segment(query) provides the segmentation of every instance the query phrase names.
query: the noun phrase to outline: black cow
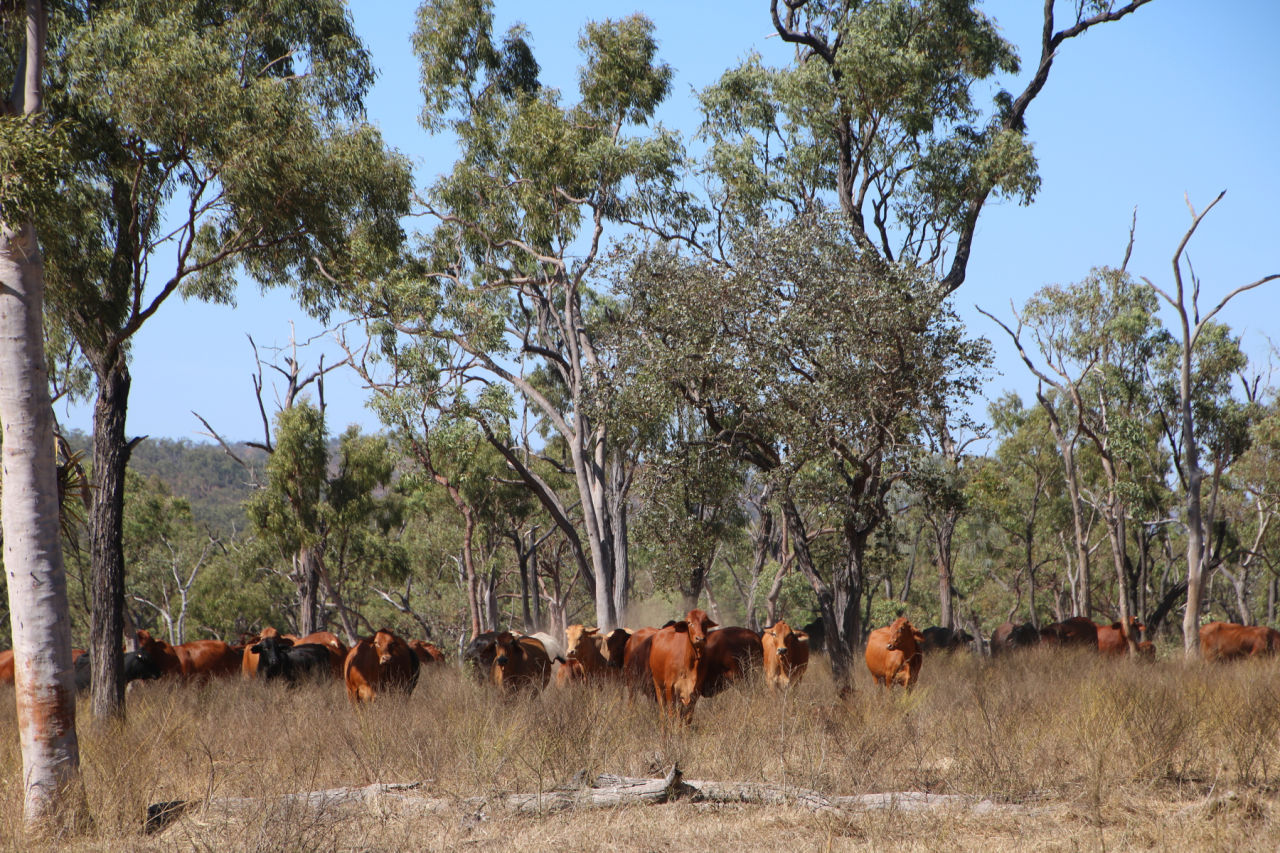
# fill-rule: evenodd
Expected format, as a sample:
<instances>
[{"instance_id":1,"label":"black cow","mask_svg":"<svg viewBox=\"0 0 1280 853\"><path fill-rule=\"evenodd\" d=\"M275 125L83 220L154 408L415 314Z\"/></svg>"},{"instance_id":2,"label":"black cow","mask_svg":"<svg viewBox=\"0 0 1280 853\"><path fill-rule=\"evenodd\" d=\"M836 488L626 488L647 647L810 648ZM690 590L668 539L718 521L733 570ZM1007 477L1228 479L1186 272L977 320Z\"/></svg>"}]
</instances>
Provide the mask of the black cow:
<instances>
[{"instance_id":1,"label":"black cow","mask_svg":"<svg viewBox=\"0 0 1280 853\"><path fill-rule=\"evenodd\" d=\"M136 680L158 680L162 674L159 666L151 656L142 651L125 652L123 659L123 670L126 684ZM74 661L74 680L77 691L82 692L91 688L91 663L89 654L82 654Z\"/></svg>"},{"instance_id":2,"label":"black cow","mask_svg":"<svg viewBox=\"0 0 1280 853\"><path fill-rule=\"evenodd\" d=\"M933 626L922 631L924 639L922 650L926 652L945 651L951 652L964 647L973 642L974 637L964 630L955 630L940 626Z\"/></svg>"},{"instance_id":3,"label":"black cow","mask_svg":"<svg viewBox=\"0 0 1280 853\"><path fill-rule=\"evenodd\" d=\"M294 645L289 640L278 637L268 637L251 647L250 651L259 655L258 677L264 680L282 679L292 686L305 677L327 680L332 679L331 653L326 646L314 643Z\"/></svg>"}]
</instances>

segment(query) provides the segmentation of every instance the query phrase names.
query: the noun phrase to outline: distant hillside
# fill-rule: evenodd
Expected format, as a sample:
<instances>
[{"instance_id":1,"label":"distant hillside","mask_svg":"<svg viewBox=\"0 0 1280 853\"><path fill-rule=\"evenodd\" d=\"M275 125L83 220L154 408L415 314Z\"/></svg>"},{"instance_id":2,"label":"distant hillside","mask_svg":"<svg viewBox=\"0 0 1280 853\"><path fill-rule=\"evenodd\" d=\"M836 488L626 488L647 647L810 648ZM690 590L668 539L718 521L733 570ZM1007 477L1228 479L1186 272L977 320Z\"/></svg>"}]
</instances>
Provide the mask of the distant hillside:
<instances>
[{"instance_id":1,"label":"distant hillside","mask_svg":"<svg viewBox=\"0 0 1280 853\"><path fill-rule=\"evenodd\" d=\"M168 485L174 494L189 498L195 518L207 523L216 530L244 529L246 525L241 505L253 489L252 477L260 475L267 455L261 451L242 444L232 446L236 456L250 465L253 470L249 470L231 458L220 445L193 442L185 439L149 438L136 446L131 457L131 469L145 477L156 477ZM81 432L72 432L67 437L73 448L88 451L91 437Z\"/></svg>"}]
</instances>

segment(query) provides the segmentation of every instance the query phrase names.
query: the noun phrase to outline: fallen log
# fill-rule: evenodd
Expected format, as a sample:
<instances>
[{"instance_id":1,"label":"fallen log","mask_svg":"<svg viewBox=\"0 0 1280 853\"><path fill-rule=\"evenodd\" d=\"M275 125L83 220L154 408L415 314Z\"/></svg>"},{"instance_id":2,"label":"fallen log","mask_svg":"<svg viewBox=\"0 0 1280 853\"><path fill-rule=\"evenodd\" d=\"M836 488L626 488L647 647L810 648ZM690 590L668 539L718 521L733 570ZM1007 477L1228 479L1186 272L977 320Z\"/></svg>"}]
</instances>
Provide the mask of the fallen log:
<instances>
[{"instance_id":1,"label":"fallen log","mask_svg":"<svg viewBox=\"0 0 1280 853\"><path fill-rule=\"evenodd\" d=\"M675 765L663 779L599 775L592 785L538 792L484 797L432 797L425 782L378 784L272 796L212 798L206 801L170 801L149 805L145 826L147 832L160 831L181 817L199 824L215 823L227 817L248 811L280 813L300 810L335 821L366 815L385 817L459 813L473 820L485 820L490 812L503 811L519 814L544 814L568 809L613 808L641 804L662 804L679 800L707 804L741 804L797 807L824 814L881 809L915 812L943 808L968 810L977 813L1028 811L1027 807L996 803L986 798L918 792L894 792L847 796L828 796L809 789L753 783L686 780Z\"/></svg>"}]
</instances>

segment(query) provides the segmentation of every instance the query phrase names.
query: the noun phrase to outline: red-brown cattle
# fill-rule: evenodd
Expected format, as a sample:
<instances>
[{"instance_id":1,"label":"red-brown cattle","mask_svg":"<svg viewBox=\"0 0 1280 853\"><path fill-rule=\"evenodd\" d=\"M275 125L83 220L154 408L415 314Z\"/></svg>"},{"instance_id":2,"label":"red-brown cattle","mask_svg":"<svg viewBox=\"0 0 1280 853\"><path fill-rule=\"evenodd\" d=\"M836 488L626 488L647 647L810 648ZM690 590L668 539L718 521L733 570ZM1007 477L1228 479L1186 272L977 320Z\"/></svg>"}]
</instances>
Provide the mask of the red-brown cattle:
<instances>
[{"instance_id":1,"label":"red-brown cattle","mask_svg":"<svg viewBox=\"0 0 1280 853\"><path fill-rule=\"evenodd\" d=\"M554 683L557 688L562 689L578 684L586 684L588 680L587 674L581 662L577 660L567 659L555 667Z\"/></svg>"},{"instance_id":2,"label":"red-brown cattle","mask_svg":"<svg viewBox=\"0 0 1280 853\"><path fill-rule=\"evenodd\" d=\"M419 663L417 656L405 641L383 628L371 637L363 638L351 648L344 663L343 676L349 698L353 703L370 702L383 692L412 693L418 679Z\"/></svg>"},{"instance_id":3,"label":"red-brown cattle","mask_svg":"<svg viewBox=\"0 0 1280 853\"><path fill-rule=\"evenodd\" d=\"M495 654L490 672L490 680L501 689L526 687L545 688L551 677L551 660L542 641L530 636L517 637L507 630L495 636Z\"/></svg>"},{"instance_id":4,"label":"red-brown cattle","mask_svg":"<svg viewBox=\"0 0 1280 853\"><path fill-rule=\"evenodd\" d=\"M726 689L733 684L748 678L751 673L762 671L763 651L761 638L755 632L743 627L728 626L716 628L707 633L705 646L699 660L698 680L700 696L711 697Z\"/></svg>"},{"instance_id":5,"label":"red-brown cattle","mask_svg":"<svg viewBox=\"0 0 1280 853\"><path fill-rule=\"evenodd\" d=\"M1226 661L1250 657L1270 656L1280 650L1280 632L1265 626L1246 626L1234 623L1212 622L1201 627L1199 634L1202 657L1208 661Z\"/></svg>"},{"instance_id":6,"label":"red-brown cattle","mask_svg":"<svg viewBox=\"0 0 1280 853\"><path fill-rule=\"evenodd\" d=\"M146 629L138 629L139 650L146 652L156 663L164 675L181 677L185 680L232 675L242 670L242 654L224 642L217 640L197 640L175 646L151 636Z\"/></svg>"},{"instance_id":7,"label":"red-brown cattle","mask_svg":"<svg viewBox=\"0 0 1280 853\"><path fill-rule=\"evenodd\" d=\"M1015 624L1011 622L1004 622L993 631L990 641L990 653L995 656L1018 649L1031 647L1040 644L1040 634L1030 622Z\"/></svg>"},{"instance_id":8,"label":"red-brown cattle","mask_svg":"<svg viewBox=\"0 0 1280 853\"><path fill-rule=\"evenodd\" d=\"M809 657L808 635L803 632L795 632L784 620L780 620L762 632L763 665L766 681L774 689L785 689L799 685L807 668Z\"/></svg>"},{"instance_id":9,"label":"red-brown cattle","mask_svg":"<svg viewBox=\"0 0 1280 853\"><path fill-rule=\"evenodd\" d=\"M408 643L417 656L423 666L446 663L446 654L436 645L428 641L420 640L410 640Z\"/></svg>"},{"instance_id":10,"label":"red-brown cattle","mask_svg":"<svg viewBox=\"0 0 1280 853\"><path fill-rule=\"evenodd\" d=\"M566 627L566 641L565 662L557 672L556 677L557 686L563 686L578 681L597 682L620 670L611 670L601 651L602 639L597 628L576 624ZM563 676L560 670L564 670Z\"/></svg>"},{"instance_id":11,"label":"red-brown cattle","mask_svg":"<svg viewBox=\"0 0 1280 853\"><path fill-rule=\"evenodd\" d=\"M0 651L0 683L14 684L15 680L15 672L14 651L10 649L8 650Z\"/></svg>"},{"instance_id":12,"label":"red-brown cattle","mask_svg":"<svg viewBox=\"0 0 1280 853\"><path fill-rule=\"evenodd\" d=\"M637 692L656 699L653 690L653 678L650 666L650 656L652 648L652 638L661 629L652 627L644 627L631 632L625 645L622 664L623 681L633 694Z\"/></svg>"},{"instance_id":13,"label":"red-brown cattle","mask_svg":"<svg viewBox=\"0 0 1280 853\"><path fill-rule=\"evenodd\" d=\"M704 611L695 609L689 611L685 619L658 630L651 638L649 665L655 693L662 708L672 717L678 717L683 724L690 722L699 694L701 661L707 642L707 634L716 625Z\"/></svg>"},{"instance_id":14,"label":"red-brown cattle","mask_svg":"<svg viewBox=\"0 0 1280 853\"><path fill-rule=\"evenodd\" d=\"M1104 656L1125 656L1128 652L1128 645L1122 623L1117 621L1108 626L1097 626L1097 647L1100 654ZM1145 628L1136 617L1130 617L1129 633L1136 645Z\"/></svg>"},{"instance_id":15,"label":"red-brown cattle","mask_svg":"<svg viewBox=\"0 0 1280 853\"><path fill-rule=\"evenodd\" d=\"M1073 617L1059 622L1053 623L1041 629L1040 634L1042 644L1061 646L1075 646L1096 649L1098 644L1097 631L1098 626L1086 617Z\"/></svg>"},{"instance_id":16,"label":"red-brown cattle","mask_svg":"<svg viewBox=\"0 0 1280 853\"><path fill-rule=\"evenodd\" d=\"M889 688L896 684L900 684L910 691L917 680L923 656L920 647L923 642L923 634L913 627L906 617L899 617L891 625L873 630L869 635L865 652L865 660L868 668L877 683Z\"/></svg>"}]
</instances>

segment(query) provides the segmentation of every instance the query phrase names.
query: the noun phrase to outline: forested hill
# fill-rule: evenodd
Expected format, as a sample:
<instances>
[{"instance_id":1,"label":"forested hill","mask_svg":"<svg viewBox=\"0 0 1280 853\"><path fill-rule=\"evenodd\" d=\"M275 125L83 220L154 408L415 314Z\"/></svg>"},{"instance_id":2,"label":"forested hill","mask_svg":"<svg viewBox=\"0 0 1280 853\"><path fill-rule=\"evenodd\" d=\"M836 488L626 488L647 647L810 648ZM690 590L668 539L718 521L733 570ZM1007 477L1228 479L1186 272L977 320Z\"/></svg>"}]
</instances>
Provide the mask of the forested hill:
<instances>
[{"instance_id":1,"label":"forested hill","mask_svg":"<svg viewBox=\"0 0 1280 853\"><path fill-rule=\"evenodd\" d=\"M243 503L252 490L255 477L260 477L267 454L244 444L232 445L232 451L250 468L231 458L220 445L199 443L184 439L148 438L133 448L130 469L146 478L157 478L166 484L173 494L189 499L194 517L221 532L245 528ZM84 450L86 459L91 458L91 436L79 431L66 435L74 450Z\"/></svg>"}]
</instances>

